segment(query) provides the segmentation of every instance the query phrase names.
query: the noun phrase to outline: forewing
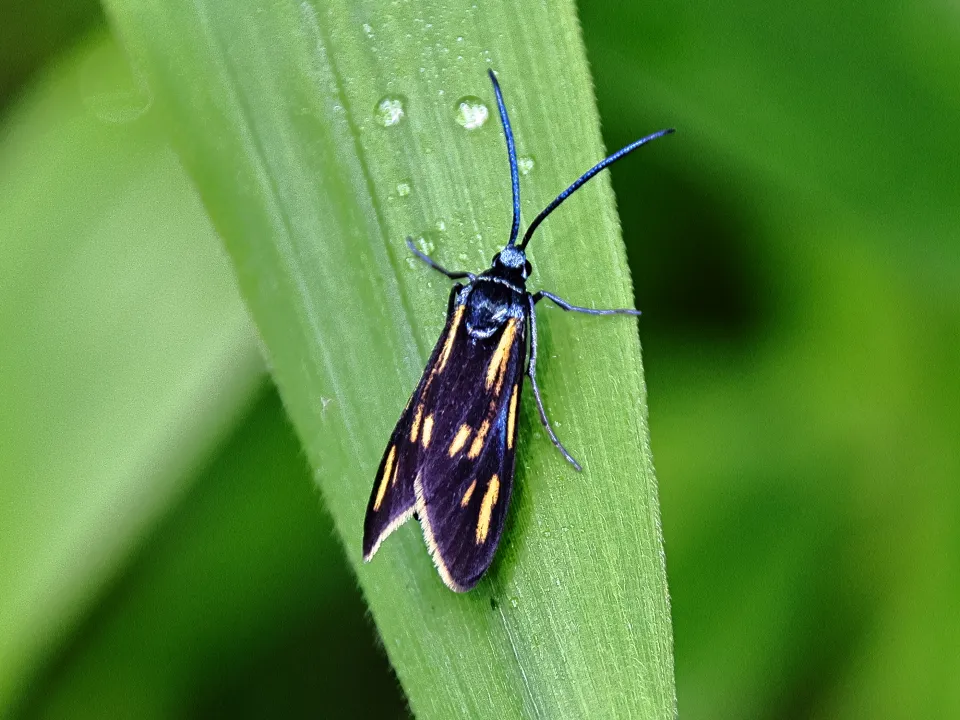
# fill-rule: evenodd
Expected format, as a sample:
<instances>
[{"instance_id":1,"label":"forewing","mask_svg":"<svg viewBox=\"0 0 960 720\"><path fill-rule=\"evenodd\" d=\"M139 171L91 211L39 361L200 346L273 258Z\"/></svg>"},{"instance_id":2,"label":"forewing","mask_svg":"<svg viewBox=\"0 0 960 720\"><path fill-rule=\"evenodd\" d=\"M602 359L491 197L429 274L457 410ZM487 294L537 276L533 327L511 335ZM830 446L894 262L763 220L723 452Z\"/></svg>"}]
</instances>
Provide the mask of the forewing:
<instances>
[{"instance_id":1,"label":"forewing","mask_svg":"<svg viewBox=\"0 0 960 720\"><path fill-rule=\"evenodd\" d=\"M363 548L363 557L366 562L371 559L384 539L412 515L415 502L412 468L416 466L417 445L408 441L411 422L410 406L417 397L416 393L395 427L378 469L367 508L364 525Z\"/></svg>"},{"instance_id":2,"label":"forewing","mask_svg":"<svg viewBox=\"0 0 960 720\"><path fill-rule=\"evenodd\" d=\"M424 433L430 433L423 422L429 410L428 402L437 397L435 390L435 380L449 363L454 340L458 337L465 307L457 302L457 295L462 286L458 284L452 289L448 305L447 322L416 389L397 423L380 463L368 504L364 523L363 556L365 561L369 561L387 536L412 516L415 506L414 480L422 462Z\"/></svg>"},{"instance_id":3,"label":"forewing","mask_svg":"<svg viewBox=\"0 0 960 720\"><path fill-rule=\"evenodd\" d=\"M414 481L416 508L431 554L443 580L451 589L462 592L472 588L491 564L501 535L513 484L518 411L525 363L525 322L521 312L518 317L512 317L489 339L472 341L463 328L454 336L448 361L429 388L427 403L435 392L437 401L429 405L433 410L429 441L421 437L419 469Z\"/></svg>"}]
</instances>

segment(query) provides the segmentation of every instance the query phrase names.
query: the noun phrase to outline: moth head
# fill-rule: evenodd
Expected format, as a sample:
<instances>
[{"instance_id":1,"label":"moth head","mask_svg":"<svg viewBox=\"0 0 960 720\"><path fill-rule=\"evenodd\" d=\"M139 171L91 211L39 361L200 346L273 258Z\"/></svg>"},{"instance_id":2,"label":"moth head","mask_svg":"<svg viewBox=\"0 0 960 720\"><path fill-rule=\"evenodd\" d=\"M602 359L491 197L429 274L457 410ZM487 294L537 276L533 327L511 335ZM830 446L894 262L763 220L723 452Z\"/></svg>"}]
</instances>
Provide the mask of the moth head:
<instances>
[{"instance_id":1,"label":"moth head","mask_svg":"<svg viewBox=\"0 0 960 720\"><path fill-rule=\"evenodd\" d=\"M518 274L524 281L528 278L532 271L532 267L523 250L513 245L508 245L493 257L492 262L493 267L497 269L502 270L509 274Z\"/></svg>"}]
</instances>

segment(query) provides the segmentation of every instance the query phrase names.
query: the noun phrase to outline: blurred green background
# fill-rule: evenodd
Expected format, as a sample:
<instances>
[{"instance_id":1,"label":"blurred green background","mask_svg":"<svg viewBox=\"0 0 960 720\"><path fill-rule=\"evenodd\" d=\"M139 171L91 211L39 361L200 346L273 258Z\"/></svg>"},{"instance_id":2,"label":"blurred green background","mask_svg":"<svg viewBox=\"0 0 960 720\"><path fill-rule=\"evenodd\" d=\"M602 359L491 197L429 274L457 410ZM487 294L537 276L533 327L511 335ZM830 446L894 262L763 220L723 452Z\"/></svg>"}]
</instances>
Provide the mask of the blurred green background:
<instances>
[{"instance_id":1,"label":"blurred green background","mask_svg":"<svg viewBox=\"0 0 960 720\"><path fill-rule=\"evenodd\" d=\"M669 118L680 131L665 148L612 171L640 309L674 620L679 708L683 718L960 717L960 231L960 12L946 3L819 3L778 7L753 1L704 6L586 0L579 7L608 148L619 147ZM0 715L13 717L352 716L404 717L405 706L266 370L216 236L166 140L142 74L125 66L95 2L2 1L0 15Z\"/></svg>"}]
</instances>

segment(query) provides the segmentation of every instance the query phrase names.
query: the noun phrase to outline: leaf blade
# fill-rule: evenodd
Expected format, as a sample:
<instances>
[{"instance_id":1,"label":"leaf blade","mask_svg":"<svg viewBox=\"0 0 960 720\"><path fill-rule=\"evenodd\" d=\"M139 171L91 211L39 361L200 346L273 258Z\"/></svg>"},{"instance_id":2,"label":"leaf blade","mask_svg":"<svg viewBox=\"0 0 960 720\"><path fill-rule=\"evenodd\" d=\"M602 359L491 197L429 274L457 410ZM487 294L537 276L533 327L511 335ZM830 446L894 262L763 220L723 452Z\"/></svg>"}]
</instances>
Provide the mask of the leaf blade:
<instances>
[{"instance_id":1,"label":"leaf blade","mask_svg":"<svg viewBox=\"0 0 960 720\"><path fill-rule=\"evenodd\" d=\"M250 17L209 4L140 2L109 4L115 19L174 121L176 141L235 263L240 284L266 344L280 392L305 447L394 663L418 716L549 717L636 713L642 717L672 717L674 710L671 634L639 349L633 324L583 320L544 312L544 387L549 411L587 469L586 482L572 474L538 431L533 408L524 403L518 489L498 562L476 592L456 598L440 584L414 527L396 532L369 567L360 565L360 531L369 487L384 444L439 330L447 287L408 265L402 238L411 233L445 264L483 265L502 243L511 218L506 160L485 71L490 63L499 71L523 155L535 148L536 165L523 187L526 216L603 155L574 9L511 8L511 38L500 42L507 4L435 11L429 21L409 7L379 7L376 3L280 6ZM595 180L546 224L533 245L536 279L580 303L619 307L629 302L629 281L608 179ZM470 132L455 120L460 98L486 105L488 121ZM400 102L405 114L397 123L376 115L384 100ZM548 355L562 347L562 362Z\"/></svg>"}]
</instances>

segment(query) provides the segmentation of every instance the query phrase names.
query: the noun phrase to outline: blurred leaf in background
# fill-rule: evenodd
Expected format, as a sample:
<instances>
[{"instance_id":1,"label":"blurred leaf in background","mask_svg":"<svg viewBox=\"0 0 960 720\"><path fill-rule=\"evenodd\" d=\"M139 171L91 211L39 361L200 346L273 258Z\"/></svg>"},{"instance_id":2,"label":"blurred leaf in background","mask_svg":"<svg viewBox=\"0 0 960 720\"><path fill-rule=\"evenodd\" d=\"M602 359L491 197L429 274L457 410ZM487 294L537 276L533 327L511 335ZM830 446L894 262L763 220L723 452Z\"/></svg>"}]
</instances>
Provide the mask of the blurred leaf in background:
<instances>
[{"instance_id":1,"label":"blurred leaf in background","mask_svg":"<svg viewBox=\"0 0 960 720\"><path fill-rule=\"evenodd\" d=\"M305 464L275 392L265 392L210 466L198 473L193 490L169 513L66 650L37 682L24 711L26 716L72 718L137 717L314 717L320 707L330 717L405 717L402 698L378 648L369 641L369 623L327 515L320 512Z\"/></svg>"},{"instance_id":2,"label":"blurred leaf in background","mask_svg":"<svg viewBox=\"0 0 960 720\"><path fill-rule=\"evenodd\" d=\"M29 77L37 72L44 64L58 55L80 35L103 23L98 1L94 0L68 0L61 2L26 0L0 0L0 113L6 108L14 96L23 89Z\"/></svg>"},{"instance_id":3,"label":"blurred leaf in background","mask_svg":"<svg viewBox=\"0 0 960 720\"><path fill-rule=\"evenodd\" d=\"M91 601L150 523L183 489L190 472L230 426L263 378L256 340L198 200L148 121L116 125L114 96L83 94L79 83L95 62L100 73L124 66L114 48L112 64L101 53L111 50L100 43L64 63L35 93L9 115L3 135L0 222L3 253L0 310L4 355L0 386L4 409L0 422L4 501L0 533L4 571L0 578L4 607L0 636L1 698L18 682L16 668L50 646ZM130 96L135 104L122 109L134 117L146 107L143 98Z\"/></svg>"},{"instance_id":4,"label":"blurred leaf in background","mask_svg":"<svg viewBox=\"0 0 960 720\"><path fill-rule=\"evenodd\" d=\"M237 294L226 258L194 191L154 123L151 95L111 41L98 35L54 63L6 116L0 142L0 318L4 372L0 376L0 558L0 714L48 717L165 717L226 709L255 716L284 700L291 710L323 702L333 710L375 709L395 716L405 714L395 681L375 646L355 584L349 576L275 396L263 397L265 379L256 336ZM351 693L350 682L361 670L370 695Z\"/></svg>"},{"instance_id":5,"label":"blurred leaf in background","mask_svg":"<svg viewBox=\"0 0 960 720\"><path fill-rule=\"evenodd\" d=\"M960 636L955 600L960 592L960 378L960 227L956 210L960 189L960 15L941 3L826 3L783 6L749 2L708 5L582 1L581 14L609 147L628 139L646 117L676 117L678 149L650 167L618 166L613 173L638 293L650 386L653 443L660 479L676 635L678 698L682 717L954 717L960 714L958 675Z\"/></svg>"}]
</instances>

